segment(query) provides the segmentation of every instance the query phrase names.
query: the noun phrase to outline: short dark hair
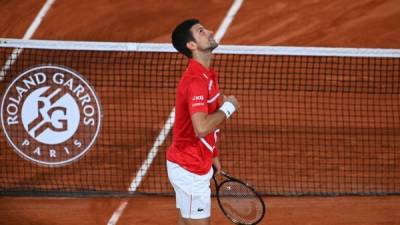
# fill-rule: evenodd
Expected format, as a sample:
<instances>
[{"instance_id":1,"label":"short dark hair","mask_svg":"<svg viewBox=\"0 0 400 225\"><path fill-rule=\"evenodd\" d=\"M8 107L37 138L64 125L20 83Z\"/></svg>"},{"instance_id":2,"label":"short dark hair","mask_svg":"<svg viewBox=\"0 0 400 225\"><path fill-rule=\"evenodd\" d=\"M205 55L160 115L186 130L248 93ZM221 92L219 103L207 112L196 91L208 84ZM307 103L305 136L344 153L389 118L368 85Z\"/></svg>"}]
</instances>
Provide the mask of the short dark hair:
<instances>
[{"instance_id":1,"label":"short dark hair","mask_svg":"<svg viewBox=\"0 0 400 225\"><path fill-rule=\"evenodd\" d=\"M191 50L187 48L186 44L191 41L195 41L195 40L191 31L191 27L196 24L200 23L198 19L188 19L176 26L176 27L172 33L171 37L173 46L179 52L183 54L189 58L192 58L192 54Z\"/></svg>"}]
</instances>

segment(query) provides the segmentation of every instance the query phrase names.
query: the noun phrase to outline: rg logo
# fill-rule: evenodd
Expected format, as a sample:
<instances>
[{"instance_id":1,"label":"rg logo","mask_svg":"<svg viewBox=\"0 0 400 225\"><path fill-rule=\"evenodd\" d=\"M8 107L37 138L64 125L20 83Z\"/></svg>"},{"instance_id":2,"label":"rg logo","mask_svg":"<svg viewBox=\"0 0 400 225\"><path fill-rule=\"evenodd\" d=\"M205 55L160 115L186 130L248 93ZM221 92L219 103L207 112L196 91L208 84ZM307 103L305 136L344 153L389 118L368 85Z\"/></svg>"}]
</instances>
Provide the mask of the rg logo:
<instances>
[{"instance_id":1,"label":"rg logo","mask_svg":"<svg viewBox=\"0 0 400 225\"><path fill-rule=\"evenodd\" d=\"M17 76L7 88L3 96L1 106L1 119L2 127L8 141L17 153L24 158L41 165L48 166L61 166L77 160L85 154L95 142L101 126L102 113L99 101L93 89L81 75L67 68L53 65L41 65L30 69Z\"/></svg>"}]
</instances>

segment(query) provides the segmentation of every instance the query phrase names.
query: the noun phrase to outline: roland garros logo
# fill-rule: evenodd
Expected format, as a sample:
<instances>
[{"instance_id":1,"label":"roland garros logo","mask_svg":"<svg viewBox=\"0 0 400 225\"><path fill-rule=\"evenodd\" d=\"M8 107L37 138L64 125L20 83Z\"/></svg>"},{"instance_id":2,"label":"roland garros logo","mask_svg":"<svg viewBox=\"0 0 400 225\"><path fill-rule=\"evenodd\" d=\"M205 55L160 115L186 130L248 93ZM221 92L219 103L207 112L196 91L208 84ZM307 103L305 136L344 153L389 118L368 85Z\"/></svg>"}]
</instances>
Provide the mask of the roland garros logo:
<instances>
[{"instance_id":1,"label":"roland garros logo","mask_svg":"<svg viewBox=\"0 0 400 225\"><path fill-rule=\"evenodd\" d=\"M17 76L7 88L2 98L1 109L1 120L3 129L8 141L19 155L40 165L51 166L61 166L77 160L87 152L93 144L99 132L101 123L101 108L97 97L93 89L81 75L65 67L50 65L41 65L30 69Z\"/></svg>"}]
</instances>

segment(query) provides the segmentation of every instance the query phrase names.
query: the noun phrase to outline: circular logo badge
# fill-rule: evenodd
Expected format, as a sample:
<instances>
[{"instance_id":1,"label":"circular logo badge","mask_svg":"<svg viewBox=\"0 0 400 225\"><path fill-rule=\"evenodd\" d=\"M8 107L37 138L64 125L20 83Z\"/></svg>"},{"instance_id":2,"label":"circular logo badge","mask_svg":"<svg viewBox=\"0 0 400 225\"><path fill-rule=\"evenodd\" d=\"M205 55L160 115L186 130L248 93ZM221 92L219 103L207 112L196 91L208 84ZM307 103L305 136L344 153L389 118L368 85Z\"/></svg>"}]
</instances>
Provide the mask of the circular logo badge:
<instances>
[{"instance_id":1,"label":"circular logo badge","mask_svg":"<svg viewBox=\"0 0 400 225\"><path fill-rule=\"evenodd\" d=\"M41 65L30 69L17 76L7 88L3 96L1 106L1 122L4 133L16 152L21 156L40 165L51 166L61 166L76 161L88 151L95 141L101 126L101 108L98 98L89 83L78 73L65 67L52 65Z\"/></svg>"}]
</instances>

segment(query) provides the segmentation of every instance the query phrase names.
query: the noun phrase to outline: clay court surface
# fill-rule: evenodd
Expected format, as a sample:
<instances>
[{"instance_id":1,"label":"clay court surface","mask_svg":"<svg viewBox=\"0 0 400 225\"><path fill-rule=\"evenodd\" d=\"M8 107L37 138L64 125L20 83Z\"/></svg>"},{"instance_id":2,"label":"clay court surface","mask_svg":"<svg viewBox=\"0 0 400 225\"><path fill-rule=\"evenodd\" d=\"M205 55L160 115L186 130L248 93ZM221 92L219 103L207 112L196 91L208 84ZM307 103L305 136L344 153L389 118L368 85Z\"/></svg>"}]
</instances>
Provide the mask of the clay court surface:
<instances>
[{"instance_id":1,"label":"clay court surface","mask_svg":"<svg viewBox=\"0 0 400 225\"><path fill-rule=\"evenodd\" d=\"M296 1L292 0L278 1L245 0L222 39L221 44L296 46L384 48L400 48L400 29L398 25L400 18L400 7L397 1L359 0L351 1L339 0L335 1L319 0L310 1L302 0ZM135 1L112 1L100 0L83 2L75 0L66 1L56 0L33 35L31 39L93 41L144 42L169 43L170 30L183 19L194 17L200 19L204 25L214 31L218 29L233 1L212 0L206 1L161 1L157 0ZM107 224L117 209L126 201L127 206L116 223L120 225L135 224L174 224L177 218L173 197L150 196L114 197L58 197L0 196L0 224L14 225L31 224L39 225L62 224ZM337 225L353 224L358 225L391 225L400 224L400 196L351 196L329 197L265 197L268 207L266 217L261 224L312 225L322 224ZM0 9L0 38L22 38L45 2L37 0L15 1L2 1ZM212 215L212 224L230 224L222 215L214 199ZM142 187L150 188L148 180L144 180Z\"/></svg>"}]
</instances>

